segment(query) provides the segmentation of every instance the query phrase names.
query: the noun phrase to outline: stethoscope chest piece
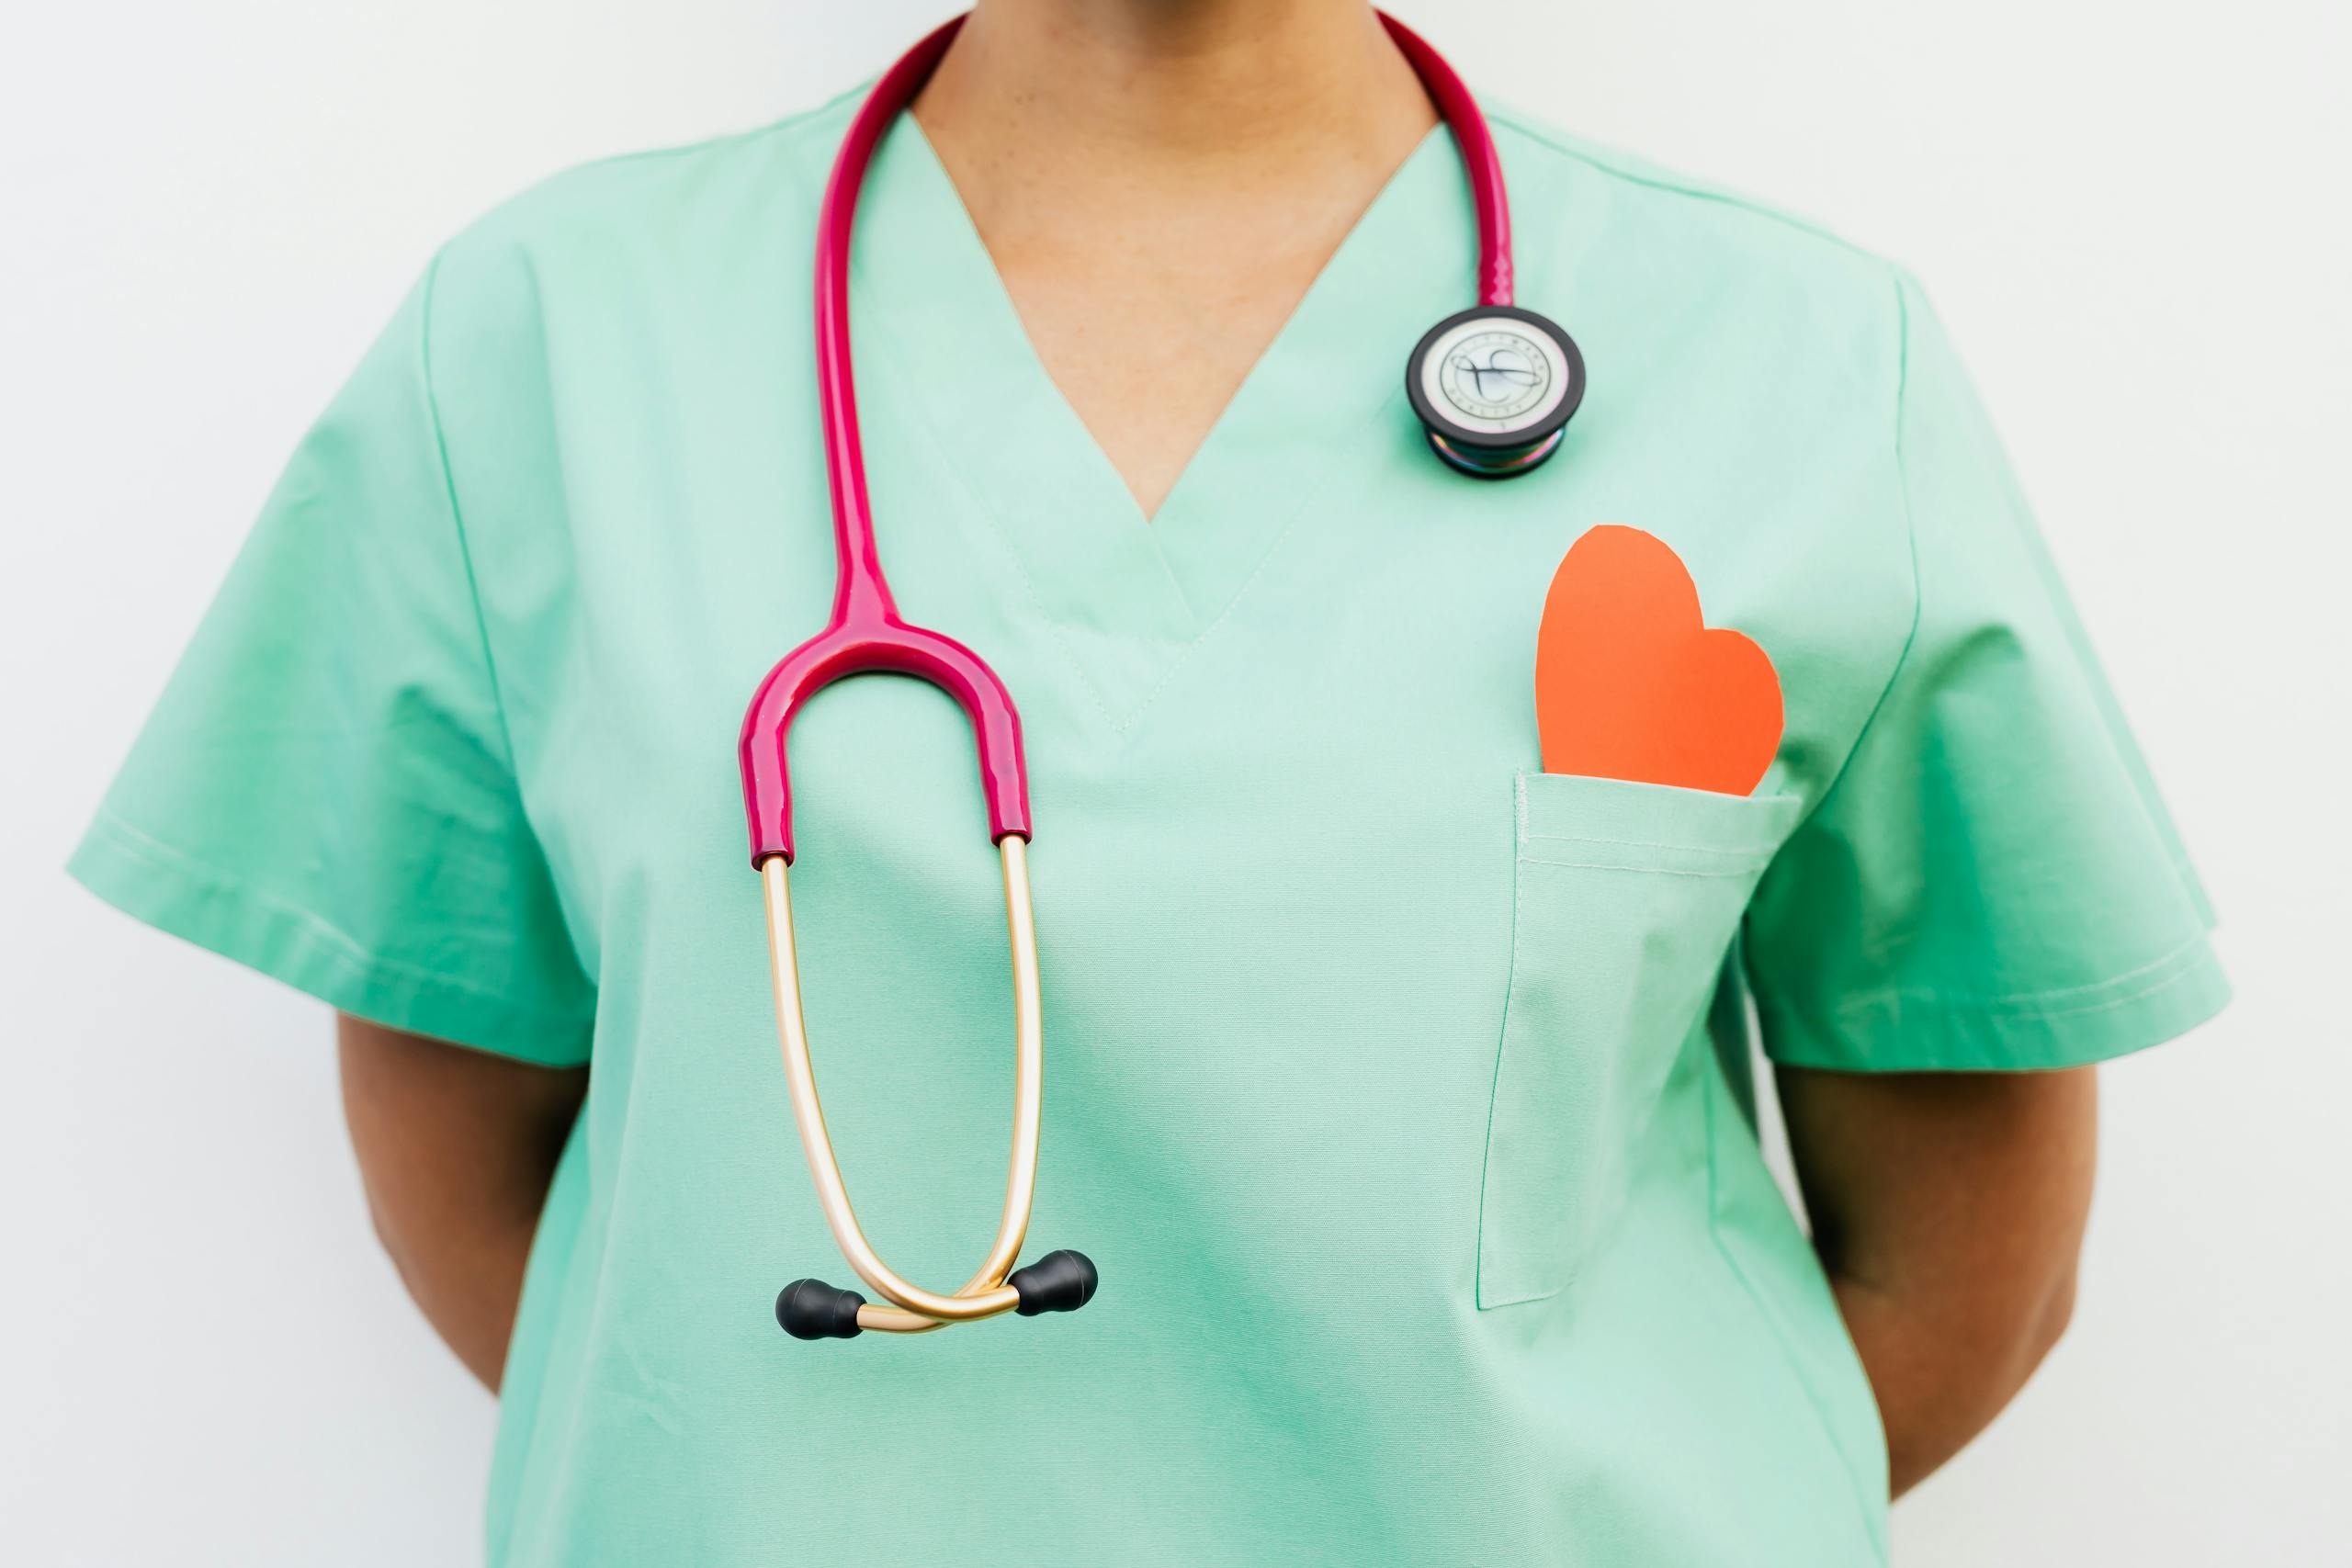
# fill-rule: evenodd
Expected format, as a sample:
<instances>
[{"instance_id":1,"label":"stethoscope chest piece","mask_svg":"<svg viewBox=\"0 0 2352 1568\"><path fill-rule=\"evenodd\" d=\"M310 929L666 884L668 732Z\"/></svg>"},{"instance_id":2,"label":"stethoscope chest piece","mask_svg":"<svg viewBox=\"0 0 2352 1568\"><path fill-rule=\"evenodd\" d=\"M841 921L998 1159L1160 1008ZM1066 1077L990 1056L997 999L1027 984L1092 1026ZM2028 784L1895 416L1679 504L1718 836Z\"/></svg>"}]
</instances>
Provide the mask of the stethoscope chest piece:
<instances>
[{"instance_id":1,"label":"stethoscope chest piece","mask_svg":"<svg viewBox=\"0 0 2352 1568\"><path fill-rule=\"evenodd\" d=\"M1562 327L1535 312L1513 306L1483 304L1450 316L1430 329L1417 344L1407 365L1407 394L1435 453L1454 468L1479 478L1500 479L1531 472L1559 448L1566 427L1585 395L1586 369L1579 349Z\"/></svg>"}]
</instances>

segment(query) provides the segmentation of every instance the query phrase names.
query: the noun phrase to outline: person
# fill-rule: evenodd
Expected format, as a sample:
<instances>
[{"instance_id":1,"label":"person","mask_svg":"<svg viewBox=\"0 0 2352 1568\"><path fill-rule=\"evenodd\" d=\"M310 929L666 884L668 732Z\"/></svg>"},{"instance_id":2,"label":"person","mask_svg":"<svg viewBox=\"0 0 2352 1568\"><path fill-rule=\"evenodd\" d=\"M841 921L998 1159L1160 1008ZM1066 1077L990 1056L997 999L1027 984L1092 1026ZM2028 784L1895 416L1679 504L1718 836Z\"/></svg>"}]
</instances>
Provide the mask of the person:
<instances>
[{"instance_id":1,"label":"person","mask_svg":"<svg viewBox=\"0 0 2352 1568\"><path fill-rule=\"evenodd\" d=\"M860 93L744 135L575 169L503 206L446 245L296 455L73 863L103 897L334 1004L349 1123L376 1228L424 1314L502 1403L486 1538L494 1564L953 1562L1742 1565L1883 1562L1887 1501L1948 1460L2014 1395L2065 1325L2093 1176L2095 1062L2177 1035L2222 1005L2207 906L1948 337L1909 274L1800 221L1487 105L1510 184L1520 296L1575 334L1591 382L1556 457L1521 478L1481 481L1434 461L1396 373L1429 324L1470 303L1476 243L1461 164L1417 75L1362 0L982 0L867 172L852 254L857 371L875 517L902 607L980 649L1022 701L1049 1064L1034 1235L1093 1257L1102 1287L1082 1313L807 1345L776 1331L777 1286L840 1265L806 1178L775 1047L758 879L744 867L734 745L743 702L777 657L823 623L833 575L807 297L820 190ZM995 1213L1007 1125L1005 936L962 715L920 682L877 677L831 688L793 726L799 955L824 1103L865 1224L914 1274L961 1278ZM1767 773L1749 794L1544 768L1531 671L1563 558L1612 525L1671 550L1705 614L1767 654L1783 708ZM1752 1042L1774 1065L1809 1231L1760 1155ZM1699 699L1635 715L1660 733L1716 723Z\"/></svg>"}]
</instances>

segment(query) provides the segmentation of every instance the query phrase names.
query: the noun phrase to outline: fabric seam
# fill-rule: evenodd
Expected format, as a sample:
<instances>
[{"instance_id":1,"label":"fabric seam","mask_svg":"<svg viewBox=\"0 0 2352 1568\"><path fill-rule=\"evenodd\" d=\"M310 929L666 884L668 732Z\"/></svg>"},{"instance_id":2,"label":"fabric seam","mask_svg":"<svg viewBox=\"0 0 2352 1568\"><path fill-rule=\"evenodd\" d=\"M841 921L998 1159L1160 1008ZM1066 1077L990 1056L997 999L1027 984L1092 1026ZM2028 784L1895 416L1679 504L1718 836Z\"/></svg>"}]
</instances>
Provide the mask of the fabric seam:
<instances>
[{"instance_id":1,"label":"fabric seam","mask_svg":"<svg viewBox=\"0 0 2352 1568\"><path fill-rule=\"evenodd\" d=\"M520 763L481 588L481 581L455 480L434 375L432 330L439 275L449 248L446 245L435 253L426 271L419 316L418 350L421 388L452 533L463 570L486 682L497 721L503 772L504 793L527 834L543 875L571 964L583 987L594 998L599 988L566 908L565 899L523 793Z\"/></svg>"},{"instance_id":2,"label":"fabric seam","mask_svg":"<svg viewBox=\"0 0 2352 1568\"><path fill-rule=\"evenodd\" d=\"M1760 863L1753 862L1736 867L1696 869L1677 868L1644 863L1608 862L1586 859L1556 859L1522 853L1517 857L1521 864L1542 865L1566 869L1625 872L1637 874L1675 876L1701 879L1739 879L1752 874L1760 869Z\"/></svg>"},{"instance_id":3,"label":"fabric seam","mask_svg":"<svg viewBox=\"0 0 2352 1568\"><path fill-rule=\"evenodd\" d=\"M1758 855L1778 849L1777 841L1729 848L1716 848L1708 846L1659 840L1645 840L1595 835L1550 834L1528 831L1521 834L1524 840L1532 841L1617 845L1631 848L1646 848L1668 850L1679 852L1716 855Z\"/></svg>"},{"instance_id":4,"label":"fabric seam","mask_svg":"<svg viewBox=\"0 0 2352 1568\"><path fill-rule=\"evenodd\" d=\"M1720 1177L1716 1130L1718 1122L1718 1084L1710 1044L1701 1069L1702 1081L1702 1123L1706 1144L1706 1218L1709 1240L1749 1302L1752 1309L1780 1349L1784 1368L1798 1386L1815 1417L1817 1429L1846 1475L1864 1540L1874 1562L1884 1563L1888 1555L1872 1526L1874 1510L1849 1455L1837 1438L1838 1427L1774 1313L1767 1305L1755 1282L1724 1241L1720 1220ZM1876 1394L1871 1391L1872 1407L1876 1409Z\"/></svg>"},{"instance_id":5,"label":"fabric seam","mask_svg":"<svg viewBox=\"0 0 2352 1568\"><path fill-rule=\"evenodd\" d=\"M2096 982L2046 990L1984 996L1949 993L1927 988L1883 988L1841 999L1829 1017L1870 1009L1892 1001L1927 1002L1951 1011L2030 1019L2051 1019L2086 1016L2120 1009L2152 997L2194 976L2197 961L2211 950L2208 937L2200 931L2151 962ZM2098 998L2074 1006L2048 1007L2045 1002L2076 996ZM1800 1010L1760 1002L1759 1006L1785 1016L1802 1016ZM2147 983L2117 993L2114 988L2154 976Z\"/></svg>"},{"instance_id":6,"label":"fabric seam","mask_svg":"<svg viewBox=\"0 0 2352 1568\"><path fill-rule=\"evenodd\" d=\"M508 713L481 600L479 576L455 483L446 432L438 404L433 365L432 330L438 279L447 246L435 253L426 271L419 323L418 348L421 382L426 417L431 430L445 502L465 575L470 608L499 729L499 737L511 792L520 805L518 769Z\"/></svg>"},{"instance_id":7,"label":"fabric seam","mask_svg":"<svg viewBox=\"0 0 2352 1568\"><path fill-rule=\"evenodd\" d=\"M1924 587L1920 572L1918 538L1906 462L1905 431L1907 408L1911 329L1909 308L1899 273L1888 265L1888 280L1893 284L1898 333L1892 437L1896 476L1896 491L1902 515L1910 574L1913 603L1910 621L1902 645L1883 686L1838 765L1810 808L1792 828L1792 839L1828 806L1844 784L1855 760L1888 705L1916 648L1924 617Z\"/></svg>"},{"instance_id":8,"label":"fabric seam","mask_svg":"<svg viewBox=\"0 0 2352 1568\"><path fill-rule=\"evenodd\" d=\"M1217 614L1177 654L1129 716L1120 732L1123 737L1130 734L1191 659L1235 614L1305 517L1315 493L1312 487L1301 486L1285 519L1270 537L1262 554ZM1401 385L1378 400L1364 417L1368 423L1385 416L1391 408L1406 400Z\"/></svg>"},{"instance_id":9,"label":"fabric seam","mask_svg":"<svg viewBox=\"0 0 2352 1568\"><path fill-rule=\"evenodd\" d=\"M1482 1156L1478 1207L1476 1214L1473 1303L1475 1310L1487 1311L1556 1295L1557 1290L1504 1300L1487 1300L1487 1201L1493 1172L1492 1140L1500 1075L1512 1000L1515 995L1525 886L1523 858L1513 856L1513 915L1502 1012L1498 1026L1490 1075L1488 1116ZM1514 778L1514 827L1522 835L1527 815L1527 797L1523 778Z\"/></svg>"},{"instance_id":10,"label":"fabric seam","mask_svg":"<svg viewBox=\"0 0 2352 1568\"><path fill-rule=\"evenodd\" d=\"M292 921L324 943L335 958L361 978L387 978L428 986L492 1003L521 1021L539 1021L574 1030L592 1026L594 1013L556 1013L519 1004L499 992L442 972L399 961L372 950L312 909L255 887L215 865L156 838L102 806L92 822L113 850L159 872L174 875L207 892L226 895L249 907Z\"/></svg>"},{"instance_id":11,"label":"fabric seam","mask_svg":"<svg viewBox=\"0 0 2352 1568\"><path fill-rule=\"evenodd\" d=\"M585 160L551 173L541 184L563 180L571 175L635 163L684 158L713 150L774 137L789 137L812 128L847 100L864 96L878 77L878 73L865 76L849 86L816 103L765 122L673 145L634 149Z\"/></svg>"},{"instance_id":12,"label":"fabric seam","mask_svg":"<svg viewBox=\"0 0 2352 1568\"><path fill-rule=\"evenodd\" d=\"M966 475L934 426L924 399L911 396L904 400L912 412L912 427L920 432L936 468L944 472L964 494L985 525L997 554L1011 569L1027 595L1031 605L1060 651L1061 662L1075 677L1106 727L1116 736L1124 733L1087 665L1068 640L1057 617L1049 612L1043 593L990 499ZM876 312L868 330L877 329L897 345L904 342L895 321L885 312ZM900 354L886 356L883 367L889 371L902 361Z\"/></svg>"},{"instance_id":13,"label":"fabric seam","mask_svg":"<svg viewBox=\"0 0 2352 1568\"><path fill-rule=\"evenodd\" d=\"M1554 152L1581 164L1612 179L1692 200L1727 207L1812 237L1866 261L1885 266L1883 258L1815 221L1732 191L1710 187L1702 182L1639 172L1592 148L1572 144L1564 134L1516 107L1488 104L1488 120L1505 126Z\"/></svg>"}]
</instances>

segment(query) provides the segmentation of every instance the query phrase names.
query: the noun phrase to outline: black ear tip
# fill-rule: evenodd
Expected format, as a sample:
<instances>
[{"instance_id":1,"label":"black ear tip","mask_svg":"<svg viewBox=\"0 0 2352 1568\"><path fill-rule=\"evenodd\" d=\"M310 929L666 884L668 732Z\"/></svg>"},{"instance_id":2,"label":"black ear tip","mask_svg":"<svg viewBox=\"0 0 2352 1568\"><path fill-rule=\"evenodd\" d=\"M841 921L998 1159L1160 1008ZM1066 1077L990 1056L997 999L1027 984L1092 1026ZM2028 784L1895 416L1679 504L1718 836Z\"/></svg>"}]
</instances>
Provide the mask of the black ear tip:
<instances>
[{"instance_id":1,"label":"black ear tip","mask_svg":"<svg viewBox=\"0 0 2352 1568\"><path fill-rule=\"evenodd\" d=\"M1007 1281L1021 1296L1016 1311L1021 1316L1077 1310L1091 1299L1099 1285L1099 1273L1088 1257L1073 1249L1055 1250L1009 1276Z\"/></svg>"},{"instance_id":2,"label":"black ear tip","mask_svg":"<svg viewBox=\"0 0 2352 1568\"><path fill-rule=\"evenodd\" d=\"M837 1289L813 1278L794 1280L778 1294L775 1310L778 1323L788 1335L802 1340L854 1337L862 1331L857 1321L857 1309L866 1303L865 1297L854 1291Z\"/></svg>"}]
</instances>

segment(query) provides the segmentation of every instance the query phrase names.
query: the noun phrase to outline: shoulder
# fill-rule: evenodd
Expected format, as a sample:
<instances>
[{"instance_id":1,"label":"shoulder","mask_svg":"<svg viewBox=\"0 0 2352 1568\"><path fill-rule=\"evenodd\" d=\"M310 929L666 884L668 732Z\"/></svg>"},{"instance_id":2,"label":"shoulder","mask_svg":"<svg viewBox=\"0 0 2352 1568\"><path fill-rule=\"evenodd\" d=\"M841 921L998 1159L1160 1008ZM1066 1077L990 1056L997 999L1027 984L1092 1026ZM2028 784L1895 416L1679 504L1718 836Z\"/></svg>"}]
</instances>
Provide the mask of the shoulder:
<instances>
[{"instance_id":1,"label":"shoulder","mask_svg":"<svg viewBox=\"0 0 2352 1568\"><path fill-rule=\"evenodd\" d=\"M650 285L685 284L786 231L809 230L829 159L859 91L854 89L824 103L756 128L680 146L645 150L583 163L540 180L474 219L439 248L430 265L427 291L438 332L545 311L556 299L584 295L620 304Z\"/></svg>"},{"instance_id":2,"label":"shoulder","mask_svg":"<svg viewBox=\"0 0 2352 1568\"><path fill-rule=\"evenodd\" d=\"M416 367L452 465L482 490L484 474L535 475L528 482L551 494L555 448L647 386L672 384L690 367L756 386L763 357L789 352L803 315L820 193L854 94L761 127L687 145L598 159L548 176L481 214L435 250L413 295Z\"/></svg>"},{"instance_id":3,"label":"shoulder","mask_svg":"<svg viewBox=\"0 0 2352 1568\"><path fill-rule=\"evenodd\" d=\"M1909 276L1901 265L1845 238L1821 223L1753 197L1557 129L1517 108L1504 106L1489 111L1513 184L1515 221L1523 233L1572 255L1596 245L1611 245L1665 287L1680 286L1718 304L1729 299L1804 313L1815 326L1899 337Z\"/></svg>"}]
</instances>

